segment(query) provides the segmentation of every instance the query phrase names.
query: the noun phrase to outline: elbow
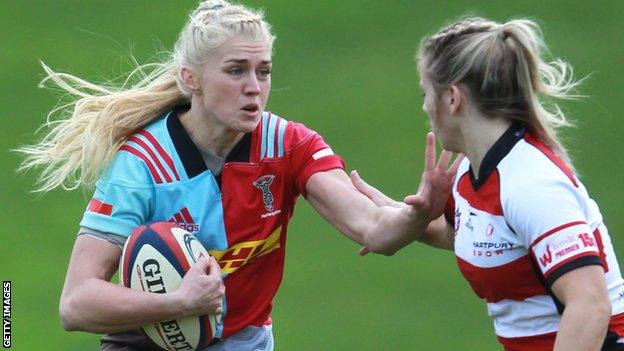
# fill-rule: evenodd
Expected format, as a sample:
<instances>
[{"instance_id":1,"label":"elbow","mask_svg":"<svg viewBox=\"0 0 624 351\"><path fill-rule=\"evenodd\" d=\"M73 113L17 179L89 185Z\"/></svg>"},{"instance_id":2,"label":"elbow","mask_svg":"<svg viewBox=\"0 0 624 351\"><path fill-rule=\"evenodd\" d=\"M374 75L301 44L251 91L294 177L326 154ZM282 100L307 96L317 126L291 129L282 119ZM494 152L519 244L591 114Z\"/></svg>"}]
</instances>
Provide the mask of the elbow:
<instances>
[{"instance_id":1,"label":"elbow","mask_svg":"<svg viewBox=\"0 0 624 351\"><path fill-rule=\"evenodd\" d=\"M398 246L396 242L394 242L387 240L382 240L384 239L381 235L376 235L368 234L364 243L369 252L370 252L387 256L392 256L399 251L402 246Z\"/></svg>"},{"instance_id":2,"label":"elbow","mask_svg":"<svg viewBox=\"0 0 624 351\"><path fill-rule=\"evenodd\" d=\"M612 307L609 296L606 294L594 295L587 299L577 301L574 308L585 311L585 317L593 322L589 323L596 326L600 326L606 330L612 315Z\"/></svg>"},{"instance_id":3,"label":"elbow","mask_svg":"<svg viewBox=\"0 0 624 351\"><path fill-rule=\"evenodd\" d=\"M609 295L608 295L607 291L602 291L601 293L594 295L594 298L589 302L589 306L593 306L593 311L592 313L596 315L605 325L608 325L610 319L612 314L612 307Z\"/></svg>"},{"instance_id":4,"label":"elbow","mask_svg":"<svg viewBox=\"0 0 624 351\"><path fill-rule=\"evenodd\" d=\"M599 303L597 303L597 307L596 307L598 315L602 316L603 320L606 325L608 325L612 315L612 306L610 300L608 296L605 296L605 297L601 299Z\"/></svg>"},{"instance_id":5,"label":"elbow","mask_svg":"<svg viewBox=\"0 0 624 351\"><path fill-rule=\"evenodd\" d=\"M80 330L78 318L78 313L73 303L71 298L62 295L59 306L59 310L61 325L64 330L69 331L76 331Z\"/></svg>"},{"instance_id":6,"label":"elbow","mask_svg":"<svg viewBox=\"0 0 624 351\"><path fill-rule=\"evenodd\" d=\"M392 256L398 252L398 250L396 249L386 249L382 250L375 253L381 254L388 257ZM373 252L375 252L374 250Z\"/></svg>"},{"instance_id":7,"label":"elbow","mask_svg":"<svg viewBox=\"0 0 624 351\"><path fill-rule=\"evenodd\" d=\"M380 254L386 256L393 256L397 251L398 253L399 249L398 247L394 247L390 245L386 245L378 243L371 242L370 244L366 246L370 252L377 254Z\"/></svg>"}]
</instances>

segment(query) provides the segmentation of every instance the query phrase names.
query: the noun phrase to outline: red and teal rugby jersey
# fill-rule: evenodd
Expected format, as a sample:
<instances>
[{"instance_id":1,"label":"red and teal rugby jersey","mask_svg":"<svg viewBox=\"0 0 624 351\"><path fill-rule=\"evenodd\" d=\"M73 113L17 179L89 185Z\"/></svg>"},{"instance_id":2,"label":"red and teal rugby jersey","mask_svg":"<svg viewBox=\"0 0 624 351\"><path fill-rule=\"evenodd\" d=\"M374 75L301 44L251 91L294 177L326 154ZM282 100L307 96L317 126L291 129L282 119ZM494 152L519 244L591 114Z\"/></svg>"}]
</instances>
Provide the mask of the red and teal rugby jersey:
<instances>
[{"instance_id":1,"label":"red and teal rugby jersey","mask_svg":"<svg viewBox=\"0 0 624 351\"><path fill-rule=\"evenodd\" d=\"M172 111L133 135L121 148L96 184L96 191L84 215L81 226L102 232L128 236L135 227L148 222L168 220L176 223L194 234L218 261L224 274L226 293L224 304L225 316L216 336L224 339L250 325L258 326L269 323L273 298L282 280L287 228L299 193L305 195L305 185L311 175L318 172L345 168L342 159L333 153L320 135L297 123L291 122L269 112L264 113L258 126L253 132L245 134L226 158L221 173L215 176L207 167L205 161L178 119L176 111Z\"/></svg>"}]
</instances>

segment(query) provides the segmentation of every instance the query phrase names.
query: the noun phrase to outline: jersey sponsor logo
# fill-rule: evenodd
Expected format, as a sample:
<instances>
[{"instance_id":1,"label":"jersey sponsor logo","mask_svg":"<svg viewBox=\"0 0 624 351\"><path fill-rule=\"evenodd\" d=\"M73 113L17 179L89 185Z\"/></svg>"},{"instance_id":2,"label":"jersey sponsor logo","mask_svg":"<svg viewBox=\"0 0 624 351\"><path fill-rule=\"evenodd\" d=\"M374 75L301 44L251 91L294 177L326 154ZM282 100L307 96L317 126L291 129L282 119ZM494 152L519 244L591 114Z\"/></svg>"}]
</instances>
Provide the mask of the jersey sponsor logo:
<instances>
[{"instance_id":1,"label":"jersey sponsor logo","mask_svg":"<svg viewBox=\"0 0 624 351\"><path fill-rule=\"evenodd\" d=\"M461 211L458 209L455 210L454 219L454 229L455 235L457 235L460 228L461 216Z\"/></svg>"},{"instance_id":2,"label":"jersey sponsor logo","mask_svg":"<svg viewBox=\"0 0 624 351\"><path fill-rule=\"evenodd\" d=\"M596 247L596 242L594 238L592 237L587 233L581 233L583 234L579 234L579 237L585 247Z\"/></svg>"},{"instance_id":3,"label":"jersey sponsor logo","mask_svg":"<svg viewBox=\"0 0 624 351\"><path fill-rule=\"evenodd\" d=\"M101 214L109 216L112 214L113 209L113 205L111 204L105 203L95 198L92 198L89 203L87 209L87 211Z\"/></svg>"},{"instance_id":4,"label":"jersey sponsor logo","mask_svg":"<svg viewBox=\"0 0 624 351\"><path fill-rule=\"evenodd\" d=\"M624 290L621 290L618 294L617 300L620 301L624 300Z\"/></svg>"},{"instance_id":5,"label":"jersey sponsor logo","mask_svg":"<svg viewBox=\"0 0 624 351\"><path fill-rule=\"evenodd\" d=\"M507 242L473 242L473 255L477 257L489 257L500 256L514 248L515 244Z\"/></svg>"},{"instance_id":6,"label":"jersey sponsor logo","mask_svg":"<svg viewBox=\"0 0 624 351\"><path fill-rule=\"evenodd\" d=\"M223 251L212 250L208 252L219 262L222 271L225 273L230 274L247 264L252 262L258 258L264 256L281 247L280 242L282 227L280 226L264 240L250 241L239 243Z\"/></svg>"},{"instance_id":7,"label":"jersey sponsor logo","mask_svg":"<svg viewBox=\"0 0 624 351\"><path fill-rule=\"evenodd\" d=\"M477 216L478 215L474 212L470 211L468 220L465 225L466 225L466 227L472 231L474 231L474 226L472 222L472 218Z\"/></svg>"},{"instance_id":8,"label":"jersey sponsor logo","mask_svg":"<svg viewBox=\"0 0 624 351\"><path fill-rule=\"evenodd\" d=\"M563 249L556 252L555 255L556 258L560 258L579 249L580 249L579 245L575 244L574 245L563 248Z\"/></svg>"},{"instance_id":9,"label":"jersey sponsor logo","mask_svg":"<svg viewBox=\"0 0 624 351\"><path fill-rule=\"evenodd\" d=\"M271 185L275 179L275 175L266 175L259 178L253 182L254 186L262 191L264 207L268 212L261 215L261 218L265 218L277 215L277 214L281 213L281 210L275 210L274 205L275 200L270 188Z\"/></svg>"},{"instance_id":10,"label":"jersey sponsor logo","mask_svg":"<svg viewBox=\"0 0 624 351\"><path fill-rule=\"evenodd\" d=\"M540 264L544 267L548 266L552 261L552 253L550 247L550 245L547 245L546 248L546 253L543 254L539 259Z\"/></svg>"},{"instance_id":11,"label":"jersey sponsor logo","mask_svg":"<svg viewBox=\"0 0 624 351\"><path fill-rule=\"evenodd\" d=\"M490 225L489 223L486 229L485 235L489 237L493 234L494 230L494 226L490 223Z\"/></svg>"},{"instance_id":12,"label":"jersey sponsor logo","mask_svg":"<svg viewBox=\"0 0 624 351\"><path fill-rule=\"evenodd\" d=\"M174 214L172 218L169 219L169 222L173 222L181 228L187 231L192 233L199 232L201 226L195 222L187 208L188 207L183 207L179 212Z\"/></svg>"},{"instance_id":13,"label":"jersey sponsor logo","mask_svg":"<svg viewBox=\"0 0 624 351\"><path fill-rule=\"evenodd\" d=\"M554 235L539 243L534 248L535 254L543 271L546 272L560 263L577 255L594 252L598 253L598 249L596 241L594 237L588 233L574 233L569 231L564 235Z\"/></svg>"}]
</instances>

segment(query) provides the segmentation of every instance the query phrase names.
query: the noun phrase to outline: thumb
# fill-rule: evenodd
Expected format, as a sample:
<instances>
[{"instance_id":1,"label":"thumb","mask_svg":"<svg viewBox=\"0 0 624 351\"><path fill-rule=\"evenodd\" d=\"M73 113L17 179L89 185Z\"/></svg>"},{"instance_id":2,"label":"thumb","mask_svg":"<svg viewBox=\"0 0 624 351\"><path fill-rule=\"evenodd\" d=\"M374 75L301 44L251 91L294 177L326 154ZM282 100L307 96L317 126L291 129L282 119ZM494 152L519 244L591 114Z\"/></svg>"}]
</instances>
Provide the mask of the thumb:
<instances>
[{"instance_id":1,"label":"thumb","mask_svg":"<svg viewBox=\"0 0 624 351\"><path fill-rule=\"evenodd\" d=\"M393 200L388 197L376 188L372 186L365 181L360 177L358 172L354 170L349 175L351 181L355 188L361 193L367 197L372 200L375 205L380 206L392 205Z\"/></svg>"},{"instance_id":2,"label":"thumb","mask_svg":"<svg viewBox=\"0 0 624 351\"><path fill-rule=\"evenodd\" d=\"M370 198L374 194L371 194L371 186L364 181L359 175L359 173L355 170L353 170L353 171L349 173L349 177L352 183L358 191L359 191L365 195Z\"/></svg>"},{"instance_id":3,"label":"thumb","mask_svg":"<svg viewBox=\"0 0 624 351\"><path fill-rule=\"evenodd\" d=\"M418 195L411 195L407 196L404 198L404 202L408 205L415 206L417 207L423 205L424 200L420 194L416 194Z\"/></svg>"}]
</instances>

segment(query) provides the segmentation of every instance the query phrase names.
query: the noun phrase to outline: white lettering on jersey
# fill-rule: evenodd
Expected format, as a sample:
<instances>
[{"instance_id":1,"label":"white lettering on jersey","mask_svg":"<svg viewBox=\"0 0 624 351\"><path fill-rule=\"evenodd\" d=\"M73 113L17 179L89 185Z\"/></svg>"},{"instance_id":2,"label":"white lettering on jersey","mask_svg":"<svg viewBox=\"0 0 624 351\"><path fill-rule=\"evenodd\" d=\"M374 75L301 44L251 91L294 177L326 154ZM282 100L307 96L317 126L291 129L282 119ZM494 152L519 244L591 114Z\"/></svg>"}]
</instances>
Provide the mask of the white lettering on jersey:
<instances>
[{"instance_id":1,"label":"white lettering on jersey","mask_svg":"<svg viewBox=\"0 0 624 351\"><path fill-rule=\"evenodd\" d=\"M548 275L552 269L557 267L569 259L583 254L592 253L600 254L596 241L587 224L583 222L573 222L552 233L547 233L543 236L537 239L533 245L532 250L544 275Z\"/></svg>"}]
</instances>

